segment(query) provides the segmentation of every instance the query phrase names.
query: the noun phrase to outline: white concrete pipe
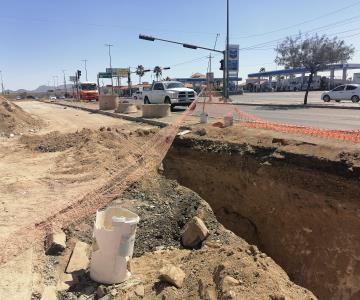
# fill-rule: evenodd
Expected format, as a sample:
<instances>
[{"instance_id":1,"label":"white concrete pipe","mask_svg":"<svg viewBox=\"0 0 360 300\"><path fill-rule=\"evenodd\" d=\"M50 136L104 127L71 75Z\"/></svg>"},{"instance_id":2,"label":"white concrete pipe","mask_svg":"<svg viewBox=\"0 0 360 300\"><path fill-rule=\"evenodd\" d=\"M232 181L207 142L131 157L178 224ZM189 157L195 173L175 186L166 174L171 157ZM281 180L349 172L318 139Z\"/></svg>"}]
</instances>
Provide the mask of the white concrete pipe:
<instances>
[{"instance_id":1,"label":"white concrete pipe","mask_svg":"<svg viewBox=\"0 0 360 300\"><path fill-rule=\"evenodd\" d=\"M131 275L128 266L132 258L137 224L139 221L139 216L129 210L118 207L110 207L105 210L97 212L93 235L93 249L90 266L90 276L94 281L107 284L113 284L122 282L128 279Z\"/></svg>"}]
</instances>

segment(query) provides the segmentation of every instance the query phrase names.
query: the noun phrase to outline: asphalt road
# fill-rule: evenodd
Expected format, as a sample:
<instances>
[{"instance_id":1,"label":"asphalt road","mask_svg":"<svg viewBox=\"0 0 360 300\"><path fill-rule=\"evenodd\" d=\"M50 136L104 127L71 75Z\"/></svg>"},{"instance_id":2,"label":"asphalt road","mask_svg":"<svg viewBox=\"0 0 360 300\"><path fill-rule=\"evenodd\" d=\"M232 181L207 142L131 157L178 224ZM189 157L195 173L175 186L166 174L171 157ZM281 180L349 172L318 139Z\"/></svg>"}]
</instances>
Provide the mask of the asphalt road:
<instances>
[{"instance_id":1,"label":"asphalt road","mask_svg":"<svg viewBox=\"0 0 360 300\"><path fill-rule=\"evenodd\" d=\"M276 103L286 104L284 103L292 104L299 104L303 103L304 92L268 92L266 93L245 93L242 95L232 96L230 97L236 101L243 102L247 101L250 102ZM320 103L324 103L321 98L322 91L316 91L312 92L309 92L308 99L309 103L314 103L318 104Z\"/></svg>"},{"instance_id":2,"label":"asphalt road","mask_svg":"<svg viewBox=\"0 0 360 300\"><path fill-rule=\"evenodd\" d=\"M344 109L322 108L285 107L283 106L250 106L242 105L237 107L242 111L253 114L265 120L306 126L319 128L336 129L347 130L360 129L360 110L354 109Z\"/></svg>"},{"instance_id":3,"label":"asphalt road","mask_svg":"<svg viewBox=\"0 0 360 300\"><path fill-rule=\"evenodd\" d=\"M263 93L245 93L244 95L232 96L233 104L241 104L236 107L245 112L253 114L265 120L320 128L350 130L355 129L360 129L360 109L349 109L350 107L360 108L360 104L355 104L350 101L341 101L341 103L337 103L333 101L330 103L324 103L321 99L322 92L319 91L309 92L308 103L310 106L313 104L318 107L306 107L302 105L304 96L304 92L285 92ZM326 106L339 107L339 109L331 108L325 108ZM346 109L340 109L340 107L349 107Z\"/></svg>"},{"instance_id":4,"label":"asphalt road","mask_svg":"<svg viewBox=\"0 0 360 300\"><path fill-rule=\"evenodd\" d=\"M242 95L230 96L234 103L245 104L268 104L277 105L275 104L284 105L302 105L304 97L305 92L270 92L268 93L245 93ZM339 103L332 101L329 103L325 103L321 98L322 91L315 91L309 92L308 99L308 104L311 105L321 106L325 106L344 107L342 106L351 107L360 107L360 103L355 104L348 100L344 100Z\"/></svg>"},{"instance_id":5,"label":"asphalt road","mask_svg":"<svg viewBox=\"0 0 360 300\"><path fill-rule=\"evenodd\" d=\"M313 107L302 106L303 102L304 92L291 92L269 93L246 93L240 96L232 96L231 98L237 109L254 115L264 120L268 121L320 128L346 130L360 130L360 104L355 104L350 101L342 101L341 103L331 102L330 104L331 108L325 108L330 105L321 100L321 92L315 91L309 93L308 103L316 105ZM333 108L334 107L339 107L339 109ZM208 114L211 118L211 113ZM347 109L340 108L347 107Z\"/></svg>"}]
</instances>

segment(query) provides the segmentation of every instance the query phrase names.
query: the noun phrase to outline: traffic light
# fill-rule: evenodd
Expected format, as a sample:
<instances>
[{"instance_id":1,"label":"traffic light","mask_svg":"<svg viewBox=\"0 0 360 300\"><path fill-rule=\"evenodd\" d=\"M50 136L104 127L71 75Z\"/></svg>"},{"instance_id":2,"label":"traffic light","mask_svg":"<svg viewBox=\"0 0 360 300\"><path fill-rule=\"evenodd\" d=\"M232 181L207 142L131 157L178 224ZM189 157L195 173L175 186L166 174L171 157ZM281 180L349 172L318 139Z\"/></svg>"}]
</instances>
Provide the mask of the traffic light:
<instances>
[{"instance_id":1,"label":"traffic light","mask_svg":"<svg viewBox=\"0 0 360 300\"><path fill-rule=\"evenodd\" d=\"M224 70L224 59L223 59L221 60L220 61L220 70Z\"/></svg>"},{"instance_id":2,"label":"traffic light","mask_svg":"<svg viewBox=\"0 0 360 300\"><path fill-rule=\"evenodd\" d=\"M81 70L77 70L77 77L80 78L81 76Z\"/></svg>"}]
</instances>

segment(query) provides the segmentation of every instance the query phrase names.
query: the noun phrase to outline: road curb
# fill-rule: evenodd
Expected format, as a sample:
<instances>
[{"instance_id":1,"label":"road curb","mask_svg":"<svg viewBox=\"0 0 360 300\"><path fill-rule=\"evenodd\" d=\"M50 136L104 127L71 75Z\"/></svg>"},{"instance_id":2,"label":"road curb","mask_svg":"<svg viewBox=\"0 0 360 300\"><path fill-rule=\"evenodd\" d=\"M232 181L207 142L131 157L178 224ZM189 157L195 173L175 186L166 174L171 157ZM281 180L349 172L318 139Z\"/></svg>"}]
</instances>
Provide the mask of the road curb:
<instances>
[{"instance_id":1,"label":"road curb","mask_svg":"<svg viewBox=\"0 0 360 300\"><path fill-rule=\"evenodd\" d=\"M319 108L338 109L358 110L360 110L360 106L358 107L335 106L321 105L316 105L312 104L308 105L298 104L270 104L250 103L236 103L232 102L233 105L244 106L255 106L274 107L279 107L298 108Z\"/></svg>"},{"instance_id":2,"label":"road curb","mask_svg":"<svg viewBox=\"0 0 360 300\"><path fill-rule=\"evenodd\" d=\"M95 113L120 119L124 119L124 120L147 124L160 127L167 127L169 124L165 122L154 120L147 119L142 117L138 117L130 116L126 114L122 114L109 111L105 111L97 109L95 109L68 104L52 102L40 101L44 103L50 104L77 109L93 113Z\"/></svg>"}]
</instances>

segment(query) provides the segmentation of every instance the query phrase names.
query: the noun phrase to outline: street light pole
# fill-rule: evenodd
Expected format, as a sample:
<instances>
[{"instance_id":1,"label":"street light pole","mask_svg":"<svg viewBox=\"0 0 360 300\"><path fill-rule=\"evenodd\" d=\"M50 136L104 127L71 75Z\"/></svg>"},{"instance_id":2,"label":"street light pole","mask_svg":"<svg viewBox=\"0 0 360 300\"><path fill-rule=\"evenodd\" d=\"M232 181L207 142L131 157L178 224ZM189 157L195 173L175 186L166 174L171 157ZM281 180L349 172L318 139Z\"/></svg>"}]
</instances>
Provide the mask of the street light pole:
<instances>
[{"instance_id":1,"label":"street light pole","mask_svg":"<svg viewBox=\"0 0 360 300\"><path fill-rule=\"evenodd\" d=\"M66 78L65 71L67 70L62 70L63 74L64 86L65 93L65 97L67 97L67 89Z\"/></svg>"},{"instance_id":2,"label":"street light pole","mask_svg":"<svg viewBox=\"0 0 360 300\"><path fill-rule=\"evenodd\" d=\"M2 70L0 70L1 81L2 95L4 95L5 94L3 81L3 77Z\"/></svg>"},{"instance_id":3,"label":"street light pole","mask_svg":"<svg viewBox=\"0 0 360 300\"><path fill-rule=\"evenodd\" d=\"M88 81L87 68L87 61L89 60L85 59L81 61L84 62L85 69L85 73L86 81Z\"/></svg>"},{"instance_id":4,"label":"street light pole","mask_svg":"<svg viewBox=\"0 0 360 300\"><path fill-rule=\"evenodd\" d=\"M56 79L55 81L56 76L53 76L53 82L54 90L54 94L56 94Z\"/></svg>"},{"instance_id":5,"label":"street light pole","mask_svg":"<svg viewBox=\"0 0 360 300\"><path fill-rule=\"evenodd\" d=\"M227 0L227 29L226 48L226 58L225 62L226 74L226 85L225 98L228 99L229 97L229 0Z\"/></svg>"},{"instance_id":6,"label":"street light pole","mask_svg":"<svg viewBox=\"0 0 360 300\"><path fill-rule=\"evenodd\" d=\"M105 44L106 47L108 47L109 58L110 66L111 72L112 70L112 64L111 51L111 47L115 46L112 44ZM114 92L113 81L113 77L111 74L112 93L113 94Z\"/></svg>"}]
</instances>

